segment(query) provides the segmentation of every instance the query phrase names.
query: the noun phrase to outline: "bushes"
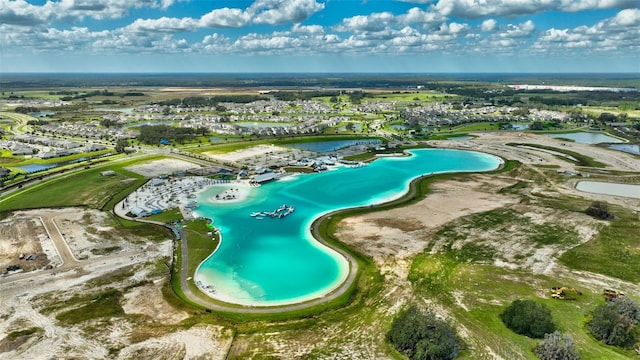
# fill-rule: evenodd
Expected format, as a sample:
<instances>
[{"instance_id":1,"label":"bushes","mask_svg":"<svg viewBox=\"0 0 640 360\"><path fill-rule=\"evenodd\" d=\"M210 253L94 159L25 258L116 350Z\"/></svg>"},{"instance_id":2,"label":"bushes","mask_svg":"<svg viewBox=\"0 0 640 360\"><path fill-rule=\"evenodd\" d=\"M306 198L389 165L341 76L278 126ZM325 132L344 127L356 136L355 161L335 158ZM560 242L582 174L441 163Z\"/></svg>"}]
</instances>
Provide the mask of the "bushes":
<instances>
[{"instance_id":1,"label":"bushes","mask_svg":"<svg viewBox=\"0 0 640 360\"><path fill-rule=\"evenodd\" d=\"M603 220L610 220L614 218L614 215L609 211L607 203L596 201L591 204L589 208L585 211L587 215Z\"/></svg>"},{"instance_id":2,"label":"bushes","mask_svg":"<svg viewBox=\"0 0 640 360\"><path fill-rule=\"evenodd\" d=\"M459 341L455 330L449 322L439 319L431 312L421 312L416 306L412 306L394 319L390 330L387 334L387 339L397 350L405 355L412 360L416 359L425 360L446 360L455 358L459 350Z\"/></svg>"},{"instance_id":3,"label":"bushes","mask_svg":"<svg viewBox=\"0 0 640 360\"><path fill-rule=\"evenodd\" d=\"M633 346L640 338L638 326L640 322L640 306L634 301L625 297L613 299L606 304L602 305L595 309L592 319L589 324L590 331L596 339L601 340L610 345L629 348Z\"/></svg>"},{"instance_id":4,"label":"bushes","mask_svg":"<svg viewBox=\"0 0 640 360\"><path fill-rule=\"evenodd\" d=\"M564 335L558 331L546 334L543 339L534 349L534 353L542 360L580 360L579 356L573 340L570 335Z\"/></svg>"},{"instance_id":5,"label":"bushes","mask_svg":"<svg viewBox=\"0 0 640 360\"><path fill-rule=\"evenodd\" d=\"M500 316L502 320L508 328L517 333L534 338L542 338L546 333L551 333L555 330L555 326L552 321L550 310L545 305L529 300L514 300L511 304Z\"/></svg>"}]
</instances>

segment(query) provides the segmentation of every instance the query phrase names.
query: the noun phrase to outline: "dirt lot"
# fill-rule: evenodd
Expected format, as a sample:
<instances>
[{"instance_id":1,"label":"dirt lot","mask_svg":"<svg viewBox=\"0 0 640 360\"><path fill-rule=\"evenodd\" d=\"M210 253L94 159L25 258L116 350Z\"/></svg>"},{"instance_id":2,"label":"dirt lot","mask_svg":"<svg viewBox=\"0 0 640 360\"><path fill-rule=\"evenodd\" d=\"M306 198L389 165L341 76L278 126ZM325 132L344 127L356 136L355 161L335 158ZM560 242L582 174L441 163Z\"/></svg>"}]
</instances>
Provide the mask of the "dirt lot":
<instances>
[{"instance_id":1,"label":"dirt lot","mask_svg":"<svg viewBox=\"0 0 640 360\"><path fill-rule=\"evenodd\" d=\"M44 219L61 234L64 241L73 255L62 266L59 258L52 269L0 276L0 359L46 359L59 358L106 359L110 358L133 359L224 358L232 338L230 330L222 326L206 325L186 328L179 323L190 315L174 308L163 298L162 289L168 279L168 267L172 254L172 239L153 243L143 238L118 238L111 219L107 214L87 209L44 209L15 212L12 218L0 222L0 254L3 264L20 252L41 254L47 245L55 255L54 245L40 219ZM118 288L114 317L105 318L99 317L91 319L96 308L87 314L88 320L70 323L59 320L59 316L91 305L97 294L108 293ZM102 252L105 247L119 246L118 251ZM43 255L38 258L45 262L51 258ZM18 335L20 331L26 331L26 335Z\"/></svg>"},{"instance_id":2,"label":"dirt lot","mask_svg":"<svg viewBox=\"0 0 640 360\"><path fill-rule=\"evenodd\" d=\"M191 169L200 167L187 161L165 158L167 159L156 160L146 163L127 167L126 169L144 176L150 178L182 172Z\"/></svg>"},{"instance_id":3,"label":"dirt lot","mask_svg":"<svg viewBox=\"0 0 640 360\"><path fill-rule=\"evenodd\" d=\"M36 217L19 217L21 218L5 220L0 222L0 273L7 273L7 267L18 265L22 271L27 272L43 268L51 264L52 266L58 264L60 261L53 249L46 231L40 219Z\"/></svg>"}]
</instances>

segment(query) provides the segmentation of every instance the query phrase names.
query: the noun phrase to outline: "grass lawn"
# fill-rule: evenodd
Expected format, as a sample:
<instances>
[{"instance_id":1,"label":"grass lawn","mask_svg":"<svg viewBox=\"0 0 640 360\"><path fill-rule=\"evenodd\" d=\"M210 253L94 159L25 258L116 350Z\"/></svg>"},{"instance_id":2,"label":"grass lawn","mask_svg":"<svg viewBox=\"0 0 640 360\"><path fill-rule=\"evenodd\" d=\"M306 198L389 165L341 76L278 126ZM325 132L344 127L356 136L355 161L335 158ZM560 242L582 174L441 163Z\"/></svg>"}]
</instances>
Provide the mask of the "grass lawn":
<instances>
[{"instance_id":1,"label":"grass lawn","mask_svg":"<svg viewBox=\"0 0 640 360\"><path fill-rule=\"evenodd\" d=\"M640 222L638 222L637 215L627 210L609 207L617 218L603 225L596 238L566 252L560 259L563 263L571 268L599 273L635 283L640 282Z\"/></svg>"},{"instance_id":2,"label":"grass lawn","mask_svg":"<svg viewBox=\"0 0 640 360\"><path fill-rule=\"evenodd\" d=\"M453 132L457 133L462 132L468 132L487 131L500 130L500 126L498 122L481 122L475 123L465 124L451 128L449 132Z\"/></svg>"},{"instance_id":3,"label":"grass lawn","mask_svg":"<svg viewBox=\"0 0 640 360\"><path fill-rule=\"evenodd\" d=\"M154 221L164 223L169 223L174 221L183 220L182 214L178 208L174 208L165 210L158 214L148 216L144 219L147 220Z\"/></svg>"},{"instance_id":4,"label":"grass lawn","mask_svg":"<svg viewBox=\"0 0 640 360\"><path fill-rule=\"evenodd\" d=\"M101 209L115 202L111 200L124 196L144 183L146 179L140 175L127 171L120 167L113 166L116 176L101 176L100 172L108 169L102 167L94 168L77 173L61 176L45 182L34 184L23 191L7 198L0 200L0 211L4 211L33 208L83 206L92 208Z\"/></svg>"}]
</instances>

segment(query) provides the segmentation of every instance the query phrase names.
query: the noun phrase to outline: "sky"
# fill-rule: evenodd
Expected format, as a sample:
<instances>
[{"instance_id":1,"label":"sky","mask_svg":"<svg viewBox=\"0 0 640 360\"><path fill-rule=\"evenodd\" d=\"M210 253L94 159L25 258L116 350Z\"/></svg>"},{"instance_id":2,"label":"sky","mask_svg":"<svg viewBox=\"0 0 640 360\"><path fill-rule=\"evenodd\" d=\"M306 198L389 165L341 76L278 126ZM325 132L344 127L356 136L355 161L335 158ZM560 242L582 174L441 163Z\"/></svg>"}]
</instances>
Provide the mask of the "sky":
<instances>
[{"instance_id":1,"label":"sky","mask_svg":"<svg viewBox=\"0 0 640 360\"><path fill-rule=\"evenodd\" d=\"M230 72L355 73L596 73L623 72L640 73L640 0L253 0L0 0L0 74L14 72L73 72L226 73Z\"/></svg>"}]
</instances>

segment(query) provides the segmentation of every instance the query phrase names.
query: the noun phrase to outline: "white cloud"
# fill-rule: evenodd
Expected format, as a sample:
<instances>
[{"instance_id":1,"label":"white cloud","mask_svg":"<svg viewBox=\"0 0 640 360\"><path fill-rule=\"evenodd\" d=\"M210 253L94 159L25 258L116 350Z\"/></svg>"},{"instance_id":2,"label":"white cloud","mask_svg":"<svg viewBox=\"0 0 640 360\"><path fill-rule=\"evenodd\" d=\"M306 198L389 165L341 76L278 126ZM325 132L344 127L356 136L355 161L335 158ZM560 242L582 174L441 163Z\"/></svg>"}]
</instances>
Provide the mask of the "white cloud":
<instances>
[{"instance_id":1,"label":"white cloud","mask_svg":"<svg viewBox=\"0 0 640 360\"><path fill-rule=\"evenodd\" d=\"M214 28L219 27L242 27L250 22L250 17L247 13L240 9L223 8L219 9L216 9L202 16L200 20L200 26Z\"/></svg>"},{"instance_id":2,"label":"white cloud","mask_svg":"<svg viewBox=\"0 0 640 360\"><path fill-rule=\"evenodd\" d=\"M174 3L174 0L145 0L141 1L121 0L73 0L47 1L42 5L33 5L23 0L0 0L0 22L4 24L27 26L32 26L40 24L49 24L54 21L82 20L88 17L99 20L108 19L115 19L124 17L132 8L153 7L166 9Z\"/></svg>"},{"instance_id":3,"label":"white cloud","mask_svg":"<svg viewBox=\"0 0 640 360\"><path fill-rule=\"evenodd\" d=\"M495 30L497 25L497 21L493 19L488 19L484 21L483 21L480 27L481 30L485 32L491 32Z\"/></svg>"},{"instance_id":4,"label":"white cloud","mask_svg":"<svg viewBox=\"0 0 640 360\"><path fill-rule=\"evenodd\" d=\"M343 19L343 21L338 25L334 27L335 31L342 32L346 32L381 31L396 23L396 18L392 12L382 12L380 13L373 13L367 16L361 15Z\"/></svg>"},{"instance_id":5,"label":"white cloud","mask_svg":"<svg viewBox=\"0 0 640 360\"><path fill-rule=\"evenodd\" d=\"M546 11L555 11L572 12L597 9L619 8L620 9L638 7L638 0L438 0L438 2L432 5L432 9L437 11L446 16L451 16L465 18L480 18L486 16L498 16L513 17L538 13Z\"/></svg>"},{"instance_id":6,"label":"white cloud","mask_svg":"<svg viewBox=\"0 0 640 360\"><path fill-rule=\"evenodd\" d=\"M256 0L246 11L252 18L252 22L258 24L273 24L271 25L290 23L298 23L303 21L315 13L324 9L324 3L319 3L314 0Z\"/></svg>"},{"instance_id":7,"label":"white cloud","mask_svg":"<svg viewBox=\"0 0 640 360\"><path fill-rule=\"evenodd\" d=\"M169 33L192 31L199 27L199 22L191 18L182 18L182 19L162 17L157 19L138 19L131 24L121 29L125 32L144 33L164 32Z\"/></svg>"},{"instance_id":8,"label":"white cloud","mask_svg":"<svg viewBox=\"0 0 640 360\"><path fill-rule=\"evenodd\" d=\"M580 26L570 29L560 29L552 28L544 31L532 47L535 51L549 54L558 52L573 51L577 49L582 49L582 55L598 53L608 53L612 55L622 55L637 54L640 50L640 9L626 9L617 13L614 17L603 20L592 26Z\"/></svg>"}]
</instances>

